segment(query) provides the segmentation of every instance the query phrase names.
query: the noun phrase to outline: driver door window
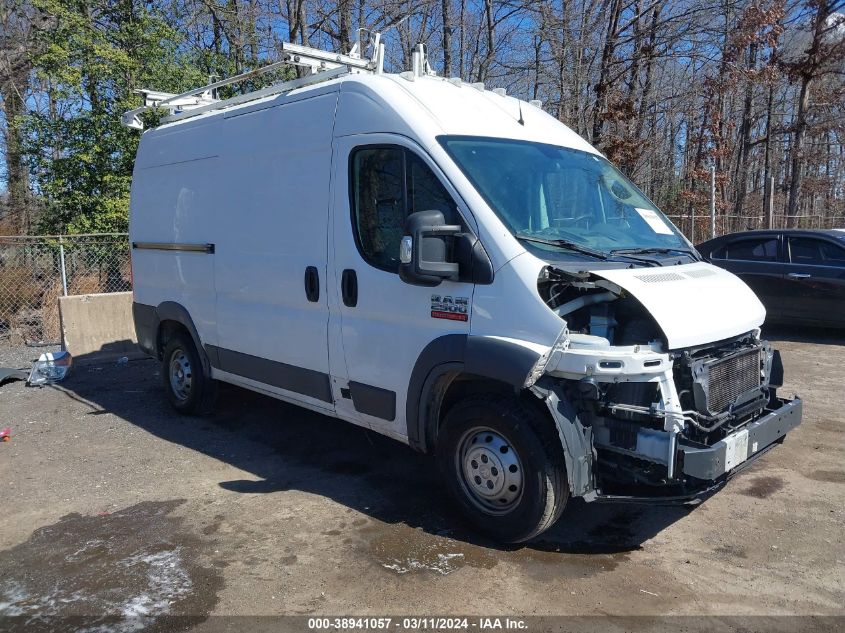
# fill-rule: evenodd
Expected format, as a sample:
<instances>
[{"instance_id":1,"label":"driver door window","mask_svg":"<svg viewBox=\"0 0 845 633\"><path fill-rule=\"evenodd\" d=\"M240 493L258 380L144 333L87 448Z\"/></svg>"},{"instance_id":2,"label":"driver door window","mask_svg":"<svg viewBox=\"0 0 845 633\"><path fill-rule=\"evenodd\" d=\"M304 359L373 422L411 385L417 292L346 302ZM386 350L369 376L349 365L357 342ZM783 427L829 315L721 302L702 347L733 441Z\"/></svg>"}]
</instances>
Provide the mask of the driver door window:
<instances>
[{"instance_id":1,"label":"driver door window","mask_svg":"<svg viewBox=\"0 0 845 633\"><path fill-rule=\"evenodd\" d=\"M352 216L356 243L363 258L377 268L390 272L398 272L399 263L399 247L404 231L405 219L412 213L425 210L440 210L449 224L456 221L456 207L451 197L429 167L411 151L397 146L376 146L356 149L351 156Z\"/></svg>"}]
</instances>

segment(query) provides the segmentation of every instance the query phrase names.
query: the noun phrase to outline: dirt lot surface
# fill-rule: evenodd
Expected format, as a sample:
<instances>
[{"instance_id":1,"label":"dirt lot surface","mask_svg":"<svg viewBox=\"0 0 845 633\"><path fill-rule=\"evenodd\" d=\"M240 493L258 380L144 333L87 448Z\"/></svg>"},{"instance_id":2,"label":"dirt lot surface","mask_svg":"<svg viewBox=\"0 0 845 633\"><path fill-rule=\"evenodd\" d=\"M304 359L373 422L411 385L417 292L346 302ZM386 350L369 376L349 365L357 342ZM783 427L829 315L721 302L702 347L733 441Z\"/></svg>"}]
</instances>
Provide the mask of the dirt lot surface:
<instances>
[{"instance_id":1,"label":"dirt lot surface","mask_svg":"<svg viewBox=\"0 0 845 633\"><path fill-rule=\"evenodd\" d=\"M726 488L695 509L571 503L560 522L536 542L520 547L498 547L470 534L446 503L429 459L374 433L235 388L223 388L215 416L205 419L178 417L164 400L158 364L150 360L81 367L61 386L35 389L16 382L0 387L0 427L11 426L11 442L0 443L0 615L249 615L295 614L666 615L845 615L845 339L827 331L802 340L784 330L768 333L783 353L787 382L782 394L799 393L805 402L804 422L787 440L729 483ZM831 630L845 621L819 617L800 621ZM721 620L721 630L750 628L746 621ZM213 618L196 624L197 632L213 626ZM137 630L144 622L120 626L115 630Z\"/></svg>"}]
</instances>

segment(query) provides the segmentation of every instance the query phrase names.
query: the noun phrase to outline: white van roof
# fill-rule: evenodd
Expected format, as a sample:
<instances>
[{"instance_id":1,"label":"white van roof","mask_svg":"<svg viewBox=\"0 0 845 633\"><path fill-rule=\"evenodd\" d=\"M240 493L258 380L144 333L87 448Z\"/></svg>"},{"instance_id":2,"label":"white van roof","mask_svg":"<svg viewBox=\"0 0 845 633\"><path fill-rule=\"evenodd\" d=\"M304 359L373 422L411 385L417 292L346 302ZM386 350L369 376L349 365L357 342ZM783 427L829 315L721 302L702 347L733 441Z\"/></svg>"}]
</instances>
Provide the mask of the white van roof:
<instances>
[{"instance_id":1,"label":"white van roof","mask_svg":"<svg viewBox=\"0 0 845 633\"><path fill-rule=\"evenodd\" d=\"M584 139L536 105L505 95L503 90L488 90L481 85L430 75L412 76L408 73L396 74L361 74L348 74L314 85L257 99L164 124L146 133L155 135L156 130L172 130L178 126L189 126L205 123L214 118L227 118L305 98L333 92L341 92L337 126L334 133L338 136L372 132L400 133L414 137L432 137L442 135L481 136L542 142L598 154Z\"/></svg>"},{"instance_id":2,"label":"white van roof","mask_svg":"<svg viewBox=\"0 0 845 633\"><path fill-rule=\"evenodd\" d=\"M385 75L384 78L394 82L415 101L420 109L428 113L434 123L441 128L439 134L493 137L535 141L579 149L595 153L594 149L581 137L539 107L529 102L505 95L504 90L489 90L478 84L473 84L431 76L425 76L409 81L398 75ZM353 76L352 81L360 77L364 84L378 88L370 81L379 77Z\"/></svg>"}]
</instances>

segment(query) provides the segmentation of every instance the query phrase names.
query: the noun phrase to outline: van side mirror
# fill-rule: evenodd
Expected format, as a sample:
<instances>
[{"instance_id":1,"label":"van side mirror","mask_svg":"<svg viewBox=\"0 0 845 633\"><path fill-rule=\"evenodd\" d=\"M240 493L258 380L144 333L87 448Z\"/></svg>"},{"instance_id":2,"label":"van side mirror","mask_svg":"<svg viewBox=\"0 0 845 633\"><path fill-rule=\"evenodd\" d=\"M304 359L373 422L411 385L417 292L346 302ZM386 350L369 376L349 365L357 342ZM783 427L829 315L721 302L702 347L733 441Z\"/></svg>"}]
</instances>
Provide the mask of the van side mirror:
<instances>
[{"instance_id":1,"label":"van side mirror","mask_svg":"<svg viewBox=\"0 0 845 633\"><path fill-rule=\"evenodd\" d=\"M443 279L457 279L460 271L459 264L449 260L449 239L461 235L462 227L458 225L447 225L443 213L436 210L413 212L406 220L404 230L405 234L400 244L400 259L399 274L401 279L407 283L416 285L433 286L439 285Z\"/></svg>"}]
</instances>

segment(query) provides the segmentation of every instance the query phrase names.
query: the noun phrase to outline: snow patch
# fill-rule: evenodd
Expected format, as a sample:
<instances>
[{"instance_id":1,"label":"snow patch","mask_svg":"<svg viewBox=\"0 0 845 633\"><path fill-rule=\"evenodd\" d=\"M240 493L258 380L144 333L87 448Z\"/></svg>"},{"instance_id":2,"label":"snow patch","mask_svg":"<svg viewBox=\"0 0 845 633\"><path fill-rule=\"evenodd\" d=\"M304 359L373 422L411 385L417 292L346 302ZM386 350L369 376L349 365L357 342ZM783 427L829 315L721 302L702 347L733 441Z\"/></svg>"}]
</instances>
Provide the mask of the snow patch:
<instances>
[{"instance_id":1,"label":"snow patch","mask_svg":"<svg viewBox=\"0 0 845 633\"><path fill-rule=\"evenodd\" d=\"M153 553L138 553L118 561L115 565L128 571L127 580L131 582L131 586L125 587L128 597L116 600L112 591L90 594L77 590L70 592L59 587L44 595L33 596L22 583L12 581L0 586L0 616L29 616L31 622L65 614L64 605L76 602L87 602L95 611L90 614L106 617L122 616L122 620L80 629L86 633L134 633L149 625L154 617L170 614L172 604L192 592L193 583L183 564L181 547ZM102 541L93 539L65 559L74 561L87 550L102 545Z\"/></svg>"},{"instance_id":2,"label":"snow patch","mask_svg":"<svg viewBox=\"0 0 845 633\"><path fill-rule=\"evenodd\" d=\"M464 554L460 553L439 553L430 560L424 561L414 558L410 558L401 561L395 558L393 562L382 563L382 566L393 571L400 574L404 574L413 571L430 570L445 576L451 573L461 567L456 559L463 559Z\"/></svg>"}]
</instances>

